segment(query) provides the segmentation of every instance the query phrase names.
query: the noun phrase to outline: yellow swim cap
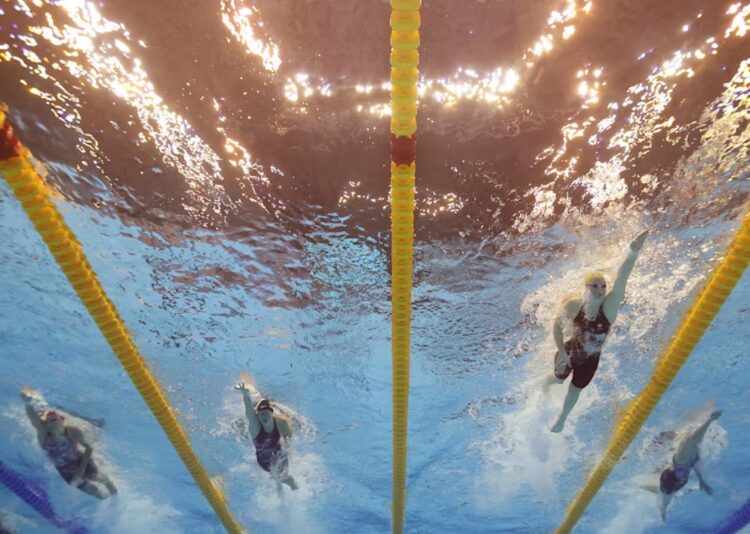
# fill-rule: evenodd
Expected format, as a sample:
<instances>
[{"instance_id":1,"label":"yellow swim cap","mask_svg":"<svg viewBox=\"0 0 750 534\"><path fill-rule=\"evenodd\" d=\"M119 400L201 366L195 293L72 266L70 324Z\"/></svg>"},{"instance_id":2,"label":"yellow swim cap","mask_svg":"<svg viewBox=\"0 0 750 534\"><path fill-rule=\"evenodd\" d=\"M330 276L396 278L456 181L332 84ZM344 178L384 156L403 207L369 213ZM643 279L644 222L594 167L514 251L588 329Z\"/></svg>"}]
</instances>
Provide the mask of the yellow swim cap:
<instances>
[{"instance_id":1,"label":"yellow swim cap","mask_svg":"<svg viewBox=\"0 0 750 534\"><path fill-rule=\"evenodd\" d=\"M597 282L606 282L604 274L600 272L596 271L597 272L592 272L588 274L584 277L584 283L587 284Z\"/></svg>"}]
</instances>

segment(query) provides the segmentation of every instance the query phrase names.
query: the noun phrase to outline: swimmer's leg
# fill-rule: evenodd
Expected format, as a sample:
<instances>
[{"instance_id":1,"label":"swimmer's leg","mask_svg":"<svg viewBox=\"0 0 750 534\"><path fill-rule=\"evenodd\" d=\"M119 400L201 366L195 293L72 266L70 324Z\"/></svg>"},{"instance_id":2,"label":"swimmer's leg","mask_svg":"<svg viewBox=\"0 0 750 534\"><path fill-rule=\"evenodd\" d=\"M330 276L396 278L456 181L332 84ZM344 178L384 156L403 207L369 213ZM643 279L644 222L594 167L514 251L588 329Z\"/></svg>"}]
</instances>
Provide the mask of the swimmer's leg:
<instances>
[{"instance_id":1,"label":"swimmer's leg","mask_svg":"<svg viewBox=\"0 0 750 534\"><path fill-rule=\"evenodd\" d=\"M556 422L550 430L554 433L558 433L562 431L568 416L577 402L582 389L575 386L571 383L568 390L564 403L562 411Z\"/></svg>"},{"instance_id":2,"label":"swimmer's leg","mask_svg":"<svg viewBox=\"0 0 750 534\"><path fill-rule=\"evenodd\" d=\"M291 475L287 475L284 479L281 480L281 482L289 486L293 491L298 489L298 485L294 479Z\"/></svg>"},{"instance_id":3,"label":"swimmer's leg","mask_svg":"<svg viewBox=\"0 0 750 534\"><path fill-rule=\"evenodd\" d=\"M288 485L293 491L299 488L294 478L289 474L288 451L284 450L279 452L275 462L271 467L270 472L273 478L279 482Z\"/></svg>"},{"instance_id":4,"label":"swimmer's leg","mask_svg":"<svg viewBox=\"0 0 750 534\"><path fill-rule=\"evenodd\" d=\"M88 481L84 481L76 487L80 490L99 499L103 500L110 496L110 494L105 492L96 485Z\"/></svg>"},{"instance_id":5,"label":"swimmer's leg","mask_svg":"<svg viewBox=\"0 0 750 534\"><path fill-rule=\"evenodd\" d=\"M109 492L110 496L118 493L117 488L108 476L101 473L98 473L96 477L93 480L102 484L106 487Z\"/></svg>"}]
</instances>

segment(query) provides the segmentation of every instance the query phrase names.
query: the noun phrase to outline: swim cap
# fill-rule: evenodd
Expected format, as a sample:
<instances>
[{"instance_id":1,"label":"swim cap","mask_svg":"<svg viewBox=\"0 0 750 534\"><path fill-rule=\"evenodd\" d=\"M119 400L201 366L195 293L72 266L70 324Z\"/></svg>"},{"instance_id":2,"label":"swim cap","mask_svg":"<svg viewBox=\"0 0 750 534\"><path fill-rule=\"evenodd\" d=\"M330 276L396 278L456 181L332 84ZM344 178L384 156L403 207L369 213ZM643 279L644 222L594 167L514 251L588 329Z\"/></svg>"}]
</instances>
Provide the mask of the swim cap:
<instances>
[{"instance_id":1,"label":"swim cap","mask_svg":"<svg viewBox=\"0 0 750 534\"><path fill-rule=\"evenodd\" d=\"M43 412L43 414L41 418L46 422L51 422L57 420L64 420L64 416L52 410L48 410L50 411Z\"/></svg>"},{"instance_id":2,"label":"swim cap","mask_svg":"<svg viewBox=\"0 0 750 534\"><path fill-rule=\"evenodd\" d=\"M597 271L587 274L584 278L584 283L587 283L586 284L595 282L600 281L605 281L606 283L606 280L603 273Z\"/></svg>"},{"instance_id":3,"label":"swim cap","mask_svg":"<svg viewBox=\"0 0 750 534\"><path fill-rule=\"evenodd\" d=\"M267 399L262 399L257 403L255 408L256 412L261 412L259 411L267 410L273 412L273 409L270 403Z\"/></svg>"}]
</instances>

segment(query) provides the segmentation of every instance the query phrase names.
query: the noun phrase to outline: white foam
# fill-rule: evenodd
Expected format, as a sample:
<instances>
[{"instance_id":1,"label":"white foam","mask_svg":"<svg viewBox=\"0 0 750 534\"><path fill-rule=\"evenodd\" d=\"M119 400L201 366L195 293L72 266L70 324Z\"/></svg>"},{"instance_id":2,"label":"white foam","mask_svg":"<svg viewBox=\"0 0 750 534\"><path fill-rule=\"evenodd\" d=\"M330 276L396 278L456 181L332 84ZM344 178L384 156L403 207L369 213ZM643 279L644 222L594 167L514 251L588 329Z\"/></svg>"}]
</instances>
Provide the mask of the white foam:
<instances>
[{"instance_id":1,"label":"white foam","mask_svg":"<svg viewBox=\"0 0 750 534\"><path fill-rule=\"evenodd\" d=\"M607 534L630 534L645 531L648 527L662 524L659 508L659 495L642 489L637 484L618 488L617 513L607 524L603 525L600 532ZM638 478L634 476L633 483Z\"/></svg>"},{"instance_id":2,"label":"white foam","mask_svg":"<svg viewBox=\"0 0 750 534\"><path fill-rule=\"evenodd\" d=\"M575 455L579 447L572 433L577 415L571 415L565 430L559 435L551 433L549 428L558 408L562 406L564 388L554 386L548 395L543 394L540 380L533 380L518 388L528 394L518 410L502 415L498 432L480 445L483 451L485 467L477 482L477 506L484 511L491 509L500 511L511 502L510 497L530 490L532 499L538 502L546 502L559 499L559 490L555 481L558 474ZM581 413L591 402L582 398L580 409ZM519 390L514 396L524 396Z\"/></svg>"},{"instance_id":3,"label":"white foam","mask_svg":"<svg viewBox=\"0 0 750 534\"><path fill-rule=\"evenodd\" d=\"M314 515L320 496L326 486L326 474L322 457L312 453L301 453L291 448L290 453L290 468L289 473L297 481L298 489L293 491L286 485L281 485L257 465L253 454L246 454L244 462L229 469L228 475L233 480L231 485L235 490L243 486L250 486L252 494L251 503L246 514L247 521L259 522L272 525L280 532L289 533L308 532L312 534L323 532Z\"/></svg>"},{"instance_id":4,"label":"white foam","mask_svg":"<svg viewBox=\"0 0 750 534\"><path fill-rule=\"evenodd\" d=\"M119 494L102 501L95 507L91 520L91 525L95 530L115 534L128 534L136 532L178 533L184 531L177 526L174 520L183 514L174 508L149 496L138 492L125 481L117 480ZM91 497L82 494L82 498L91 499Z\"/></svg>"}]
</instances>

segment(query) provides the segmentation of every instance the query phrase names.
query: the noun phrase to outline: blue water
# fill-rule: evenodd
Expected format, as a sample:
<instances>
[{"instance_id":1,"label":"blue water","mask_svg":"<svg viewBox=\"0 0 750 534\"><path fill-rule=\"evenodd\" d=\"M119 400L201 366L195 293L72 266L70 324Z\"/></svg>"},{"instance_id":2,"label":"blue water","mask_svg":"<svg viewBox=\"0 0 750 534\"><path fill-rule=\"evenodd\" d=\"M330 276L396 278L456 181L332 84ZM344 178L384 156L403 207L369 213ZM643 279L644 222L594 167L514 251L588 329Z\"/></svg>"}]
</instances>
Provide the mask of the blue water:
<instances>
[{"instance_id":1,"label":"blue water","mask_svg":"<svg viewBox=\"0 0 750 534\"><path fill-rule=\"evenodd\" d=\"M391 376L387 142L387 3L295 2L287 0L175 4L16 0L0 7L0 97L9 104L19 135L46 166L57 203L159 382L209 474L224 491L234 518L254 533L383 533L391 529ZM414 276L406 531L412 533L552 532L606 447L620 413L649 380L656 359L739 225L750 197L750 33L750 4L683 0L612 2L454 2L424 1ZM92 533L223 533L222 527L11 193L0 180L0 460L47 491L59 517L80 520ZM750 388L750 274L745 274L697 348L576 527L579 533L674 533L711 531L750 497ZM555 353L550 327L563 298L581 293L583 274L595 268L612 280L632 238L650 228L596 375L559 436L547 431L562 403L565 389L540 390ZM40 450L17 393L24 386L34 387L51 403L107 422L101 429L78 421L95 446L94 459L120 489L118 495L102 503L67 486ZM235 384L243 371L252 373L260 390L294 414L291 471L301 489L281 492L256 463ZM703 473L715 490L712 498L700 491L694 475L661 521L656 496L639 487L657 483L679 440L714 408L724 410L701 446ZM0 487L0 525L18 533L50 533L52 526L4 487Z\"/></svg>"},{"instance_id":2,"label":"blue water","mask_svg":"<svg viewBox=\"0 0 750 534\"><path fill-rule=\"evenodd\" d=\"M501 259L471 247L445 254L425 244L415 292L407 526L410 532L548 532L561 520L567 503L604 447L615 411L645 384L653 361L692 294L737 225L735 216L672 229L662 226L668 219L629 215L616 223L604 220L578 237L562 224L516 244L516 253ZM326 281L317 301L304 309L270 305L275 287L251 287L263 277L262 246L244 246L219 233L186 233L169 246L146 244L148 233L69 202L58 203L178 413L211 476L219 476L236 519L256 532L382 532L389 529L390 457L390 378L386 276L377 277L386 259L373 252L351 267L343 257L363 244L352 242L327 259L346 268L341 276L321 265ZM2 416L4 458L28 476L44 481L61 516L78 517L96 532L217 532L222 530L190 478L7 189L2 186L0 222L3 242L1 324L3 353ZM750 277L746 275L580 524L580 532L705 532L739 506L748 496L747 381L750 371L747 358ZM562 395L553 391L553 401L539 399L534 382L543 375L552 349L547 327L560 294L578 287L577 272L592 260L611 273L636 222L652 224L654 229L630 283L627 302L610 340L596 381L588 388L561 438L544 429ZM22 385L33 385L51 401L108 421L104 429L94 431L98 461L115 479L122 493L101 504L65 486L39 451L16 393ZM241 417L241 400L231 387L241 370L251 370L261 390L298 411L308 421L293 449L292 470L302 489L279 496L269 478L255 466L249 443L234 426ZM637 488L669 457L669 444L654 445L656 434L681 428L683 416L711 399L725 412L704 443L704 473L716 489L713 499L699 492L693 479L671 508L667 524L660 522L654 496ZM6 491L0 494L4 520L24 532L46 532L48 525ZM230 284L217 280L217 268L234 273L259 272ZM351 269L360 269L372 275L350 278Z\"/></svg>"}]
</instances>

